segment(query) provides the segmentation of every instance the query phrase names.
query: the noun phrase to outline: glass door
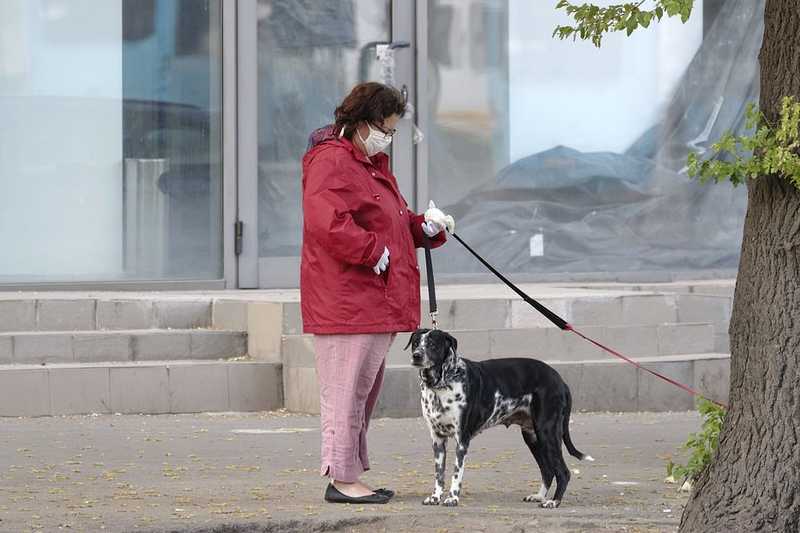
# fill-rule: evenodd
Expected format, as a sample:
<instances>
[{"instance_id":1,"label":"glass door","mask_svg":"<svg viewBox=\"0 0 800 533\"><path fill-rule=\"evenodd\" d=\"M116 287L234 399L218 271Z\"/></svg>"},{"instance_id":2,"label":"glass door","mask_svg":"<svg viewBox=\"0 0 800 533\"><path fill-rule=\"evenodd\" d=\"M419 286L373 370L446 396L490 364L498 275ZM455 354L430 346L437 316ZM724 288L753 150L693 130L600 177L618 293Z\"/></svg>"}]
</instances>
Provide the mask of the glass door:
<instances>
[{"instance_id":1,"label":"glass door","mask_svg":"<svg viewBox=\"0 0 800 533\"><path fill-rule=\"evenodd\" d=\"M253 114L240 114L239 125L239 210L243 228L241 253L239 257L239 287L297 287L299 282L299 259L302 233L301 162L311 131L333 122L333 110L354 85L363 81L382 80L377 55L378 45L400 39L410 44L396 49L395 85L413 92L413 2L393 2L389 0L257 0L240 3L239 43L245 45L240 52L239 109L253 109ZM414 197L411 149L411 126L409 120L405 122L393 146L393 168L409 201ZM258 43L253 56L247 46L248 41Z\"/></svg>"}]
</instances>

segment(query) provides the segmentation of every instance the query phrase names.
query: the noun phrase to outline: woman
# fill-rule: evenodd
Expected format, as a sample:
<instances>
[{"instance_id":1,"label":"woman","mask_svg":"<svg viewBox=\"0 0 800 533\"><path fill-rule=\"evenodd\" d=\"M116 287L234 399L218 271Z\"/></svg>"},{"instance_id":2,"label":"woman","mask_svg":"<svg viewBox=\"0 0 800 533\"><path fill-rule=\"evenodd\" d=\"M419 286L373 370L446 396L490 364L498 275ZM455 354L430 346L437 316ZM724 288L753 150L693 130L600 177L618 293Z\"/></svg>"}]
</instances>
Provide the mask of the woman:
<instances>
[{"instance_id":1,"label":"woman","mask_svg":"<svg viewBox=\"0 0 800 533\"><path fill-rule=\"evenodd\" d=\"M326 502L385 503L395 494L387 489L372 490L358 479L369 467L366 440L368 424L383 381L386 354L397 332L416 330L420 323L419 271L415 249L423 245L424 234L430 236L432 248L445 243L445 227L454 222L433 206L422 216L410 211L390 170L389 159L383 151L391 143L397 123L405 111L405 101L398 90L375 82L357 85L335 111L335 124L313 132L308 152L303 157L303 196L304 226L301 268L301 303L304 331L313 334L320 394L322 442L321 449L321 475L331 478L325 493Z\"/></svg>"}]
</instances>

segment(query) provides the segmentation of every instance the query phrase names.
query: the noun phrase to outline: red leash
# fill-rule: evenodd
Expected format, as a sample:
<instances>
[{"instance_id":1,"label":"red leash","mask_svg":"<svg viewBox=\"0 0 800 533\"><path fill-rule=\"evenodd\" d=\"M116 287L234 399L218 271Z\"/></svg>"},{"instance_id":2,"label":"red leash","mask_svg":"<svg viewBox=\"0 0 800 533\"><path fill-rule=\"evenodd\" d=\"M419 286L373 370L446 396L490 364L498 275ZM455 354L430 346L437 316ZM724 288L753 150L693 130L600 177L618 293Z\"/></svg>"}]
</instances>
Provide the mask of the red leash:
<instances>
[{"instance_id":1,"label":"red leash","mask_svg":"<svg viewBox=\"0 0 800 533\"><path fill-rule=\"evenodd\" d=\"M585 340L595 345L601 349L644 371L677 387L695 396L706 399L723 408L727 409L726 405L715 400L707 398L704 395L692 388L657 372L643 366L639 363L608 347L586 336L577 330L572 325L567 324L565 329L574 333Z\"/></svg>"},{"instance_id":2,"label":"red leash","mask_svg":"<svg viewBox=\"0 0 800 533\"><path fill-rule=\"evenodd\" d=\"M635 361L579 332L562 318L536 300L530 297L499 272L470 247L456 234L452 232L452 236L456 239L486 267L525 301L532 306L556 326L565 331L571 331L592 344L634 366L697 397L704 398L721 407L727 409L726 405L715 400L707 398L699 392L692 388L646 367ZM432 267L429 267L429 277L432 277ZM426 257L428 266L431 260Z\"/></svg>"}]
</instances>

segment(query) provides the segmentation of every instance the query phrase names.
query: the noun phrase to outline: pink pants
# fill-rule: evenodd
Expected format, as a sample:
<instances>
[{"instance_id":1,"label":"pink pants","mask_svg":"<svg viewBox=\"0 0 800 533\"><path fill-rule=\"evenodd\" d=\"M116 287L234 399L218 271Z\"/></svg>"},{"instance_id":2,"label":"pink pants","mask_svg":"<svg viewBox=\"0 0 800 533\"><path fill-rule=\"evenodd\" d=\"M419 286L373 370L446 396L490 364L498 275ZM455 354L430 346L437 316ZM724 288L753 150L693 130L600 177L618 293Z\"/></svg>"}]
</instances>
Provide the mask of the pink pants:
<instances>
[{"instance_id":1,"label":"pink pants","mask_svg":"<svg viewBox=\"0 0 800 533\"><path fill-rule=\"evenodd\" d=\"M396 334L391 333L375 334L335 334L314 336L316 364L320 393L321 425L321 475L343 482L355 482L364 471L369 470L366 437L369 421L383 382L386 355Z\"/></svg>"}]
</instances>

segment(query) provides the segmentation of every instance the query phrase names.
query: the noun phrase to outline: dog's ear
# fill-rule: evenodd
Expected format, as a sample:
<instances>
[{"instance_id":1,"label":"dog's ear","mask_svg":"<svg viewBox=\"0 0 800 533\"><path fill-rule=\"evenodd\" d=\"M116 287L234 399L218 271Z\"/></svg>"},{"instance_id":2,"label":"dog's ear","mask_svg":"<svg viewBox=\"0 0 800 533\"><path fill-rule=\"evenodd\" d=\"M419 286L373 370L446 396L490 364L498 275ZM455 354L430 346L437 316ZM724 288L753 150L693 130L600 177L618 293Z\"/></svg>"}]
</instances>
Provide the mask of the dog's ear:
<instances>
[{"instance_id":1,"label":"dog's ear","mask_svg":"<svg viewBox=\"0 0 800 533\"><path fill-rule=\"evenodd\" d=\"M446 334L446 338L450 345L454 353L457 353L457 339L451 335L450 334Z\"/></svg>"},{"instance_id":2,"label":"dog's ear","mask_svg":"<svg viewBox=\"0 0 800 533\"><path fill-rule=\"evenodd\" d=\"M416 331L412 333L407 344L404 348L404 350L407 350L411 344L423 334L430 330L427 329L417 329Z\"/></svg>"},{"instance_id":3,"label":"dog's ear","mask_svg":"<svg viewBox=\"0 0 800 533\"><path fill-rule=\"evenodd\" d=\"M407 350L412 343L416 335L416 331L415 333L412 333L409 337L408 343L406 345L403 349L403 350Z\"/></svg>"}]
</instances>

